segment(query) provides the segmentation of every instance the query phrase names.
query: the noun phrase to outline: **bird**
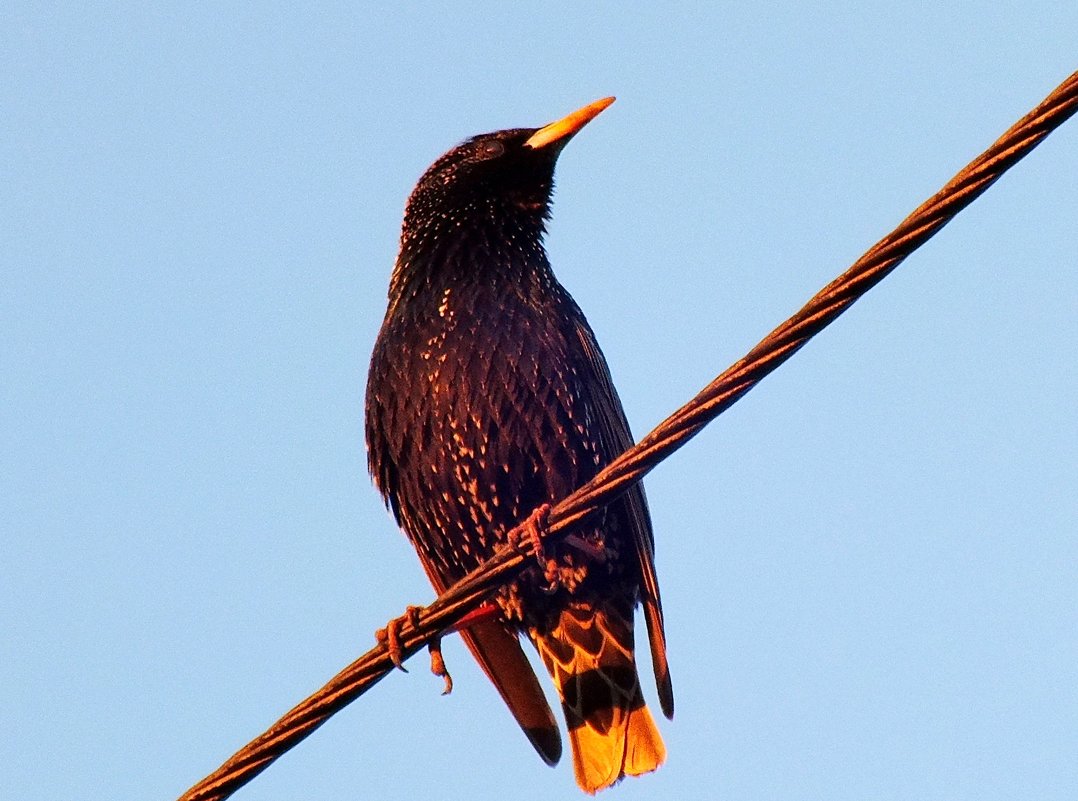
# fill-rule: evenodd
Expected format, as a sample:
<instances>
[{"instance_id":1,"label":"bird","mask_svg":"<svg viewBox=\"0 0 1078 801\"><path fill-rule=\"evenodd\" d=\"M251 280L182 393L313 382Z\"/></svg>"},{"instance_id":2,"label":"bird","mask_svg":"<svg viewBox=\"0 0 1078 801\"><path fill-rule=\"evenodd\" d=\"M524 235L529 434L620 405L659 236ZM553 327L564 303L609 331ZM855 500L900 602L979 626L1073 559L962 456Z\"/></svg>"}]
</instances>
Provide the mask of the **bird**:
<instances>
[{"instance_id":1,"label":"bird","mask_svg":"<svg viewBox=\"0 0 1078 801\"><path fill-rule=\"evenodd\" d=\"M515 525L581 486L634 442L600 345L581 310L553 274L544 245L557 159L568 141L615 100L608 96L545 126L502 130L471 137L441 156L425 171L406 203L398 254L389 283L387 310L372 353L365 399L368 466L375 485L414 548L433 587L439 593L490 557ZM462 638L543 760L554 766L563 751L558 726L521 644L522 636L534 645L561 698L578 786L590 793L655 769L665 761L665 745L642 694L634 653L634 609L643 606L661 710L672 719L673 699L649 508L639 483L564 541L546 549L546 566L534 564L495 596L496 615L462 629Z\"/></svg>"}]
</instances>

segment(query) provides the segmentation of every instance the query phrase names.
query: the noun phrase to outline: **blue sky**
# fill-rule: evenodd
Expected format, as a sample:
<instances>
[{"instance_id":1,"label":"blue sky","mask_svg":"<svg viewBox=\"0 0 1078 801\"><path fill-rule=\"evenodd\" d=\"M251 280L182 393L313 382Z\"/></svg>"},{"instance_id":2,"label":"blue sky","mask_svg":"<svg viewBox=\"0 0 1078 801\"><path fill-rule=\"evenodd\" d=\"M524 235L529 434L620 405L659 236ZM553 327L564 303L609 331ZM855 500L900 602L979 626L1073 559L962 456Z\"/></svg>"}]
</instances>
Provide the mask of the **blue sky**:
<instances>
[{"instance_id":1,"label":"blue sky","mask_svg":"<svg viewBox=\"0 0 1078 801\"><path fill-rule=\"evenodd\" d=\"M1061 2L748 6L719 4L417 4L410 10L371 10L362 4L264 5L6 5L0 30L0 370L0 698L4 792L15 799L174 798L371 644L375 627L432 592L366 477L361 398L407 195L425 166L460 139L485 130L542 124L607 93L620 98L564 151L548 245L554 267L596 328L637 435L643 434L826 283L1076 68L1078 7ZM1073 799L1078 791L1078 415L1078 121L1072 120L840 320L649 478L678 714L661 725L670 760L656 775L622 784L608 798ZM445 699L422 661L383 682L236 795L236 799L489 798L577 798L568 763L551 770L538 760L458 642L445 649L458 689Z\"/></svg>"}]
</instances>

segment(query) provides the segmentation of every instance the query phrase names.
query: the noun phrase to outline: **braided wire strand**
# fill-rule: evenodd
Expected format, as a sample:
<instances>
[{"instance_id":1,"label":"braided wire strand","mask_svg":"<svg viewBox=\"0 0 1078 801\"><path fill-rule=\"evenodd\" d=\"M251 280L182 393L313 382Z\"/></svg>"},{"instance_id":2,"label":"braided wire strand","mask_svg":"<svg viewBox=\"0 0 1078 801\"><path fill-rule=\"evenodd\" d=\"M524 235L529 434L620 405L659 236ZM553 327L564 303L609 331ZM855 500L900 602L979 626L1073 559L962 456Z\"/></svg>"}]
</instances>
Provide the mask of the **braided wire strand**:
<instances>
[{"instance_id":1,"label":"braided wire strand","mask_svg":"<svg viewBox=\"0 0 1078 801\"><path fill-rule=\"evenodd\" d=\"M1071 75L1039 104L852 265L848 270L817 293L803 308L772 331L744 357L722 373L693 398L593 478L550 509L544 540L551 542L565 536L586 517L610 503L722 413L881 280L1059 126L1078 110L1078 72ZM223 801L332 716L369 689L394 668L385 644L380 644L357 659L183 795L178 801ZM533 553L531 538L521 536L523 525L510 531L509 544L418 612L414 621L402 619L398 634L404 659L430 644L519 574Z\"/></svg>"}]
</instances>

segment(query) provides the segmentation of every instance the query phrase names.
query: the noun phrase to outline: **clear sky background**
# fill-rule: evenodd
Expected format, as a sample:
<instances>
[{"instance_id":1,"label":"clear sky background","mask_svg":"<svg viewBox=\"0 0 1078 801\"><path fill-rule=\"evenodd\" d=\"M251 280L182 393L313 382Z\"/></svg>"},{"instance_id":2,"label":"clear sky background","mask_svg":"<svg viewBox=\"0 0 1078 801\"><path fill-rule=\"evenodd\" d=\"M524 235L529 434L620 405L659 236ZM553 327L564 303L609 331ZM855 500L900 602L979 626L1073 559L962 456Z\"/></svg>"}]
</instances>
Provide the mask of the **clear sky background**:
<instances>
[{"instance_id":1,"label":"clear sky background","mask_svg":"<svg viewBox=\"0 0 1078 801\"><path fill-rule=\"evenodd\" d=\"M824 285L1078 66L1078 7L1072 2L808 4L434 3L387 11L388 4L5 4L0 14L0 703L2 795L19 800L173 799L373 643L373 630L432 592L366 476L361 398L407 195L425 166L463 137L492 129L543 124L607 93L620 99L564 151L549 242L552 263L597 330L637 435L647 431ZM660 723L670 758L656 775L624 783L606 798L833 799L1076 799L1078 788L1078 121L1073 119L843 317L649 478L677 704L675 721ZM236 799L578 798L568 760L552 771L541 763L457 640L445 649L458 689L445 699L422 657L381 683L237 794Z\"/></svg>"}]
</instances>

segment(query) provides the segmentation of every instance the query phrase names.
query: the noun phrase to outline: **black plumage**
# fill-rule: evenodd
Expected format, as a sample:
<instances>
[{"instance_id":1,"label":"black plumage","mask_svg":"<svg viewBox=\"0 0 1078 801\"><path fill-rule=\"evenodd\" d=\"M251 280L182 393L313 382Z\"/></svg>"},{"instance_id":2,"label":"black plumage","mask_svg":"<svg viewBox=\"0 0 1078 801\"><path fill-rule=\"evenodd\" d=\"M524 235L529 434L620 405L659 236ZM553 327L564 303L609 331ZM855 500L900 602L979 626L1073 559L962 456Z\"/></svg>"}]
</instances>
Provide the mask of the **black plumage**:
<instances>
[{"instance_id":1,"label":"black plumage","mask_svg":"<svg viewBox=\"0 0 1078 801\"><path fill-rule=\"evenodd\" d=\"M566 141L613 100L608 97L540 129L513 129L472 137L440 158L425 172L407 203L398 258L390 283L388 310L372 356L366 399L366 433L371 474L416 550L431 582L440 591L488 558L510 529L541 504L558 502L633 442L602 353L581 310L553 276L543 245L556 159ZM523 631L535 644L558 689L568 724L578 783L590 792L660 765L666 752L642 698L633 655L633 608L643 601L663 712L673 714L659 594L653 563L653 537L644 492L638 485L577 533L582 541L602 551L562 544L552 550L555 590L537 564L498 596L501 620L475 624L462 635L541 756L552 765L562 752L557 726L516 636Z\"/></svg>"}]
</instances>

